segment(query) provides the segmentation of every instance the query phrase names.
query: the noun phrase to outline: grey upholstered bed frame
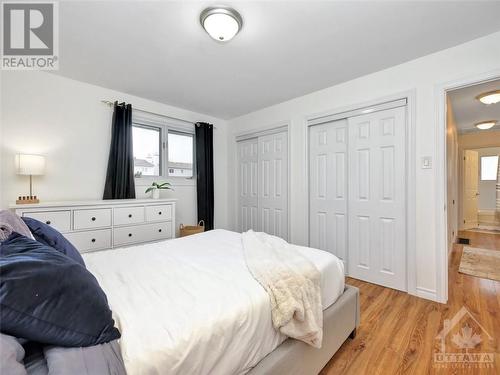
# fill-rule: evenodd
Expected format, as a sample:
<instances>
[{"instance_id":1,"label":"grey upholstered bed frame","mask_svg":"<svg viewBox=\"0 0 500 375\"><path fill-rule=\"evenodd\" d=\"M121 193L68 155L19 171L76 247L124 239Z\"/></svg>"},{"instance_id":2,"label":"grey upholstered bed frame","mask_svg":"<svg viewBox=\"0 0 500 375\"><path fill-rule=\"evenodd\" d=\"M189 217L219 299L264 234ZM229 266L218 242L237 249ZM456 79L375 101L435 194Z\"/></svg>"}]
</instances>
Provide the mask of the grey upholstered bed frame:
<instances>
[{"instance_id":1,"label":"grey upholstered bed frame","mask_svg":"<svg viewBox=\"0 0 500 375\"><path fill-rule=\"evenodd\" d=\"M255 375L262 375L266 374L279 375L309 375L318 374L344 342L349 336L354 337L357 328L360 320L359 293L358 288L346 285L345 291L333 305L324 310L323 333L323 341L321 349L316 349L302 342L292 339L287 339L278 347L264 358L251 370L246 374Z\"/></svg>"}]
</instances>

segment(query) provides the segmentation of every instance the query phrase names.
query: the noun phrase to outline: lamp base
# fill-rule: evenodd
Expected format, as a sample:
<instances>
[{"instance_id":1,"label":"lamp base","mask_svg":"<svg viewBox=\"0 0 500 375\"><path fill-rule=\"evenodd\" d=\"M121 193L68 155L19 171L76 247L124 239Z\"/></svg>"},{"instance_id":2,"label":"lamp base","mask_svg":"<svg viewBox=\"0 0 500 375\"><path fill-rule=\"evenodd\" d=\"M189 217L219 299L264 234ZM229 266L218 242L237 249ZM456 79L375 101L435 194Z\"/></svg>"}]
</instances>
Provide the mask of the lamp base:
<instances>
[{"instance_id":1,"label":"lamp base","mask_svg":"<svg viewBox=\"0 0 500 375\"><path fill-rule=\"evenodd\" d=\"M17 200L16 199L16 204L36 204L40 202L37 196L19 196Z\"/></svg>"}]
</instances>

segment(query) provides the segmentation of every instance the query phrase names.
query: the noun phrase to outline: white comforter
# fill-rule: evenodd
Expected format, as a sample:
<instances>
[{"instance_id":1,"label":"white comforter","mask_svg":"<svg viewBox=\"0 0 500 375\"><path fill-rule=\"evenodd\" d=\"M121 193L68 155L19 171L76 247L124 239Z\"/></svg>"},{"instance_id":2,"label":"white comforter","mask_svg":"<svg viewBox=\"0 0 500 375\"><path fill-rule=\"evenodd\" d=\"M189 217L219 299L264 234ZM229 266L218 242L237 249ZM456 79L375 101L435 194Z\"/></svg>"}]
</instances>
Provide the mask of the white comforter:
<instances>
[{"instance_id":1,"label":"white comforter","mask_svg":"<svg viewBox=\"0 0 500 375\"><path fill-rule=\"evenodd\" d=\"M286 338L273 329L270 307L269 296L248 270L244 259L240 234L222 230L214 231L179 239L125 248L85 254L84 259L88 268L96 277L106 293L118 327L122 333L121 347L128 374L241 374L246 372L280 344ZM307 248L299 248L302 253L311 260L322 274L322 299L323 308L330 306L344 290L344 279L342 262L329 253Z\"/></svg>"}]
</instances>

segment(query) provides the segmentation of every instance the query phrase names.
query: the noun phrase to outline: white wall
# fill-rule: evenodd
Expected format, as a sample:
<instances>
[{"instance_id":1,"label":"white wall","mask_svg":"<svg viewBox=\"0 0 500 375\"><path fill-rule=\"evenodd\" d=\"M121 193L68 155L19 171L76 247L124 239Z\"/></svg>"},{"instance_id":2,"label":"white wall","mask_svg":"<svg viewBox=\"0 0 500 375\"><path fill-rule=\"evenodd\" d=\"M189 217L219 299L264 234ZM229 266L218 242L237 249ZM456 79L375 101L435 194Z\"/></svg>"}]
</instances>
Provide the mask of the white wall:
<instances>
[{"instance_id":1,"label":"white wall","mask_svg":"<svg viewBox=\"0 0 500 375\"><path fill-rule=\"evenodd\" d=\"M227 224L227 146L226 121L170 106L44 72L16 71L1 71L1 164L0 207L5 208L14 201L18 195L28 195L28 177L14 174L14 156L17 152L42 154L46 156L46 172L44 176L34 177L35 192L43 201L101 199L104 187L111 132L112 108L102 103L101 100L124 100L141 109L193 122L206 121L214 124L217 128L214 132L215 226L225 228ZM174 184L174 192L162 191L162 197L178 198L177 223L196 223L196 188L193 182L184 180ZM144 197L145 186L137 186L137 197Z\"/></svg>"},{"instance_id":2,"label":"white wall","mask_svg":"<svg viewBox=\"0 0 500 375\"><path fill-rule=\"evenodd\" d=\"M230 120L228 128L233 131L229 136L229 181L235 180L235 159L234 134L241 132L285 122L290 123L291 189L291 205L290 209L291 241L298 244L308 244L306 153L306 116L373 100L409 90L416 90L416 199L418 203L416 209L416 294L435 299L438 287L437 274L438 255L436 226L438 214L442 207L436 207L438 184L445 176L437 176L436 169L420 169L421 156L431 156L435 161L437 154L437 131L445 132L445 124L437 124L437 85L454 80L500 69L500 33L495 33L483 38L427 56L372 74L282 103ZM236 224L236 197L234 189L230 189L230 223ZM300 79L299 71L296 78Z\"/></svg>"}]
</instances>

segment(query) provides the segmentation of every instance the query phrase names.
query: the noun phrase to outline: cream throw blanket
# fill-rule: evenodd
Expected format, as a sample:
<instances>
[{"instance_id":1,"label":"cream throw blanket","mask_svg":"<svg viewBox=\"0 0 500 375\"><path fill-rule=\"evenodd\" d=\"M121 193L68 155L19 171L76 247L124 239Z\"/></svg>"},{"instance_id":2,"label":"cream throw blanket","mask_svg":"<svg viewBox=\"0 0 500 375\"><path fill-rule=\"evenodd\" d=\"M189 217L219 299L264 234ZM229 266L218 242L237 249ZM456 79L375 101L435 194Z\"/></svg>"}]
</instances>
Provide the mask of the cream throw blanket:
<instances>
[{"instance_id":1,"label":"cream throw blanket","mask_svg":"<svg viewBox=\"0 0 500 375\"><path fill-rule=\"evenodd\" d=\"M285 335L304 342L316 348L321 348L323 331L322 332L323 320L321 297L321 274L309 260L300 254L296 248L282 239L262 232L255 233L251 230L242 234L243 249L246 263L252 275L264 288L270 297L272 318L274 328Z\"/></svg>"}]
</instances>

